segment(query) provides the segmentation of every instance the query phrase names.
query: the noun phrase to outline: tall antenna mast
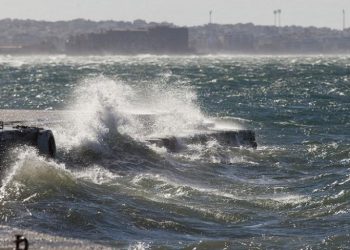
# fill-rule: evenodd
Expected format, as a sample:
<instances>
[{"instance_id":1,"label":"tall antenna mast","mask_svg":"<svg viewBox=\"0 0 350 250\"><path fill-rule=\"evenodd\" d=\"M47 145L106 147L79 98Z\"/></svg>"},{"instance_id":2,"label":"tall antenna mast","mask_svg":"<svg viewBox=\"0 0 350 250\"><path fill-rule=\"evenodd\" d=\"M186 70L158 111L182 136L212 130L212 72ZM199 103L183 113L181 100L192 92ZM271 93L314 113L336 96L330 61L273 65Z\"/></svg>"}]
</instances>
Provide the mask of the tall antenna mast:
<instances>
[{"instance_id":1,"label":"tall antenna mast","mask_svg":"<svg viewBox=\"0 0 350 250\"><path fill-rule=\"evenodd\" d=\"M212 12L214 11L210 10L209 13L209 24L213 23L212 22Z\"/></svg>"},{"instance_id":2,"label":"tall antenna mast","mask_svg":"<svg viewBox=\"0 0 350 250\"><path fill-rule=\"evenodd\" d=\"M343 32L346 28L346 13L344 8L343 11Z\"/></svg>"},{"instance_id":3,"label":"tall antenna mast","mask_svg":"<svg viewBox=\"0 0 350 250\"><path fill-rule=\"evenodd\" d=\"M280 28L281 26L281 11L282 13L281 9L278 9L278 24Z\"/></svg>"}]
</instances>

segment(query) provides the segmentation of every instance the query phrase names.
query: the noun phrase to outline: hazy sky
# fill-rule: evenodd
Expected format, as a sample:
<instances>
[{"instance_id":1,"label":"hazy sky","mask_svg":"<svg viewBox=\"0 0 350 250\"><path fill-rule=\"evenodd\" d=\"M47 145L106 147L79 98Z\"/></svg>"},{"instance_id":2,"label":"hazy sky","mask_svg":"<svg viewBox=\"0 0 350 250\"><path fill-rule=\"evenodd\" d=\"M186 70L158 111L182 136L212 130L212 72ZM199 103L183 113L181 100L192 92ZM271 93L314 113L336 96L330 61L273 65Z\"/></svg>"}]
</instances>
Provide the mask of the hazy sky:
<instances>
[{"instance_id":1,"label":"hazy sky","mask_svg":"<svg viewBox=\"0 0 350 250\"><path fill-rule=\"evenodd\" d=\"M350 0L0 0L0 19L7 18L35 19L40 20L67 20L79 18L83 18L95 20L105 20L109 19L118 20L132 21L136 19L144 19L147 21L165 21L172 22L178 25L200 25L208 22L208 15L209 10L213 10L213 20L217 23L243 23L252 22L256 24L270 25L273 24L273 9L282 9L282 25L322 26L340 29L342 26L342 10L345 9L348 15L347 23L350 27Z\"/></svg>"}]
</instances>

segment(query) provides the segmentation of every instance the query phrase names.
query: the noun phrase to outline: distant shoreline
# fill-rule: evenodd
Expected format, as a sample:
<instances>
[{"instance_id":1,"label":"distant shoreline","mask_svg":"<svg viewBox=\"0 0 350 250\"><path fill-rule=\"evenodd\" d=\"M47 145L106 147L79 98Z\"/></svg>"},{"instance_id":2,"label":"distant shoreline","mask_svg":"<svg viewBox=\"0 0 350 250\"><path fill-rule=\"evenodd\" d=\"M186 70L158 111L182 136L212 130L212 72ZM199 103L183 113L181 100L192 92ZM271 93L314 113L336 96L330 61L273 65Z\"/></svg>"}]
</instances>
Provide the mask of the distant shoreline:
<instances>
[{"instance_id":1,"label":"distant shoreline","mask_svg":"<svg viewBox=\"0 0 350 250\"><path fill-rule=\"evenodd\" d=\"M185 53L186 49L182 49L180 54L192 55L213 54L246 54L253 55L270 54L274 55L297 54L339 54L350 53L350 28L342 31L329 28L324 28L293 26L271 26L255 25L251 23L225 24L206 24L198 26L179 27L171 23L164 22L160 23L137 20L132 22L120 21L93 21L81 19L77 19L70 21L45 21L10 19L1 19L0 24L0 54L11 55L18 54L22 55L43 54L75 54L88 55L115 54L116 50L118 55L131 55L135 45L137 49L135 55L139 52L153 53L148 42L137 33L159 27L167 27L174 31L166 33L167 41L180 39L175 30L188 30L188 47L191 51ZM73 38L78 38L86 44L84 53L77 51L67 52L67 41ZM155 54L168 54L174 50L156 53L158 49L163 50L162 46L157 46ZM163 36L152 36L157 38L158 43L162 40ZM183 33L182 43L186 38L185 32ZM89 47L96 51L88 51ZM119 47L113 48L119 42ZM172 46L176 46L177 42L174 42ZM75 44L78 49L80 44ZM107 48L105 52L103 45ZM142 44L146 44L145 49ZM125 52L122 50L126 46Z\"/></svg>"}]
</instances>

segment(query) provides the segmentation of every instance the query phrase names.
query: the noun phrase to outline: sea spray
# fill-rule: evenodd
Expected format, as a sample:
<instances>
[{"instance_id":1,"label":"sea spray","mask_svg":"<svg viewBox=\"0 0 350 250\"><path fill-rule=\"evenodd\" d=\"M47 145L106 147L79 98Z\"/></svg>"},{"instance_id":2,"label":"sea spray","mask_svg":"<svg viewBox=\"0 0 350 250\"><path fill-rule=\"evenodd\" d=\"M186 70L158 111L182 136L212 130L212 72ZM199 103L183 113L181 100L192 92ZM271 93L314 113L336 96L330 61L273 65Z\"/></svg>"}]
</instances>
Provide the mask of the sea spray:
<instances>
[{"instance_id":1,"label":"sea spray","mask_svg":"<svg viewBox=\"0 0 350 250\"><path fill-rule=\"evenodd\" d=\"M56 130L57 144L61 146L64 151L80 150L88 154L102 155L113 154L112 148L126 140L134 140L135 143L140 142L144 144L147 139L174 136L187 136L205 129L208 124L215 129L231 129L243 128L236 121L227 119L222 121L207 117L201 110L197 102L197 96L193 90L186 88L177 88L166 85L162 78L145 86L129 85L122 81L101 76L96 78L84 79L73 92L71 104L67 107L73 111L63 126L58 126ZM234 156L220 156L215 147L209 147L202 150L199 145L188 145L189 152L184 154L185 158L194 160L203 158L215 162L225 161L235 163ZM153 150L160 152L151 145L147 144Z\"/></svg>"},{"instance_id":2,"label":"sea spray","mask_svg":"<svg viewBox=\"0 0 350 250\"><path fill-rule=\"evenodd\" d=\"M99 140L99 136L117 131L135 138L143 138L150 135L169 135L192 129L207 118L202 113L196 102L196 96L193 91L186 88L182 89L167 87L156 82L151 84L146 87L130 86L119 80L115 80L103 77L84 80L73 93L72 104L67 108L75 110L77 114L74 115L72 124L79 130L80 139L85 138L92 140ZM137 119L150 115L154 120L150 127L146 127Z\"/></svg>"},{"instance_id":3,"label":"sea spray","mask_svg":"<svg viewBox=\"0 0 350 250\"><path fill-rule=\"evenodd\" d=\"M176 249L183 248L232 249L250 247L269 249L347 248L349 244L349 146L349 56L238 57L234 56L173 56L161 57L149 56L33 57L1 57L2 75L0 87L0 104L2 108L37 109L69 109L71 117L61 120L54 131L58 142L58 155L54 161L39 157L34 150L30 154L23 148L5 165L10 171L1 192L0 213L1 224L8 226L0 228L0 240L13 232L7 227L45 233L42 238L52 241L52 248L61 248L66 238L88 241L90 247L97 242L113 248L143 247ZM212 140L202 145L187 145L185 152L171 153L153 145L150 149L144 139L153 136L179 135L202 124L228 130L236 124L255 130L259 146L257 150L225 147ZM81 105L77 115L74 110L80 100ZM159 117L145 126L149 117ZM222 120L232 122L228 127ZM50 127L57 122L47 123Z\"/></svg>"}]
</instances>

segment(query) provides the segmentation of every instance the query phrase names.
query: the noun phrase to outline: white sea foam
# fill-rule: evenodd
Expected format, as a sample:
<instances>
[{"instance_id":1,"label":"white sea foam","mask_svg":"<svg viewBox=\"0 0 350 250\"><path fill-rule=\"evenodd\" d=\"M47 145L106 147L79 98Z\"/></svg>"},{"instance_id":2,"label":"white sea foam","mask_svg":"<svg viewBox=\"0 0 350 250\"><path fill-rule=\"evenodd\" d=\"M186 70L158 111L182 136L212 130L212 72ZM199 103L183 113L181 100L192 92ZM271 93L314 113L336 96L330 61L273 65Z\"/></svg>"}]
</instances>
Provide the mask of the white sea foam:
<instances>
[{"instance_id":1,"label":"white sea foam","mask_svg":"<svg viewBox=\"0 0 350 250\"><path fill-rule=\"evenodd\" d=\"M96 165L91 167L76 171L73 172L76 177L76 178L91 181L96 184L107 184L112 182L119 178L121 178L121 176L108 170Z\"/></svg>"},{"instance_id":2,"label":"white sea foam","mask_svg":"<svg viewBox=\"0 0 350 250\"><path fill-rule=\"evenodd\" d=\"M150 243L144 242L137 242L133 244L131 244L128 248L128 250L143 250L150 249L151 247Z\"/></svg>"},{"instance_id":3,"label":"white sea foam","mask_svg":"<svg viewBox=\"0 0 350 250\"><path fill-rule=\"evenodd\" d=\"M279 195L275 195L268 197L259 197L265 199L267 198L282 204L287 204L296 205L302 203L304 203L310 201L310 197L301 195L293 194L277 194Z\"/></svg>"},{"instance_id":4,"label":"white sea foam","mask_svg":"<svg viewBox=\"0 0 350 250\"><path fill-rule=\"evenodd\" d=\"M198 192L205 196L219 197L239 201L247 201L259 204L264 203L267 201L272 201L282 205L296 205L310 201L310 197L298 194L288 193L283 192L283 189L277 193L262 195L255 194L250 195L245 193L234 193L228 190L223 190L219 188L206 187L201 185L180 180L173 177L168 177L163 175L146 173L147 174L140 174L134 177L132 181L133 184L142 186L144 181L151 180L155 181L154 187L147 185L149 189L145 189L144 192L149 193L148 198L155 200L164 202L166 200L168 201L174 198L181 198L190 196L194 192Z\"/></svg>"}]
</instances>

